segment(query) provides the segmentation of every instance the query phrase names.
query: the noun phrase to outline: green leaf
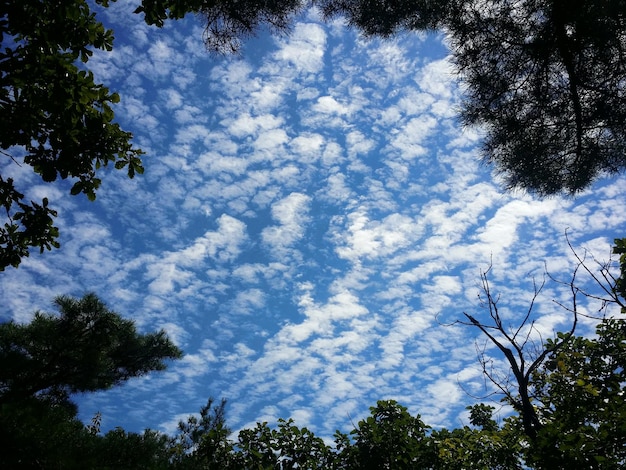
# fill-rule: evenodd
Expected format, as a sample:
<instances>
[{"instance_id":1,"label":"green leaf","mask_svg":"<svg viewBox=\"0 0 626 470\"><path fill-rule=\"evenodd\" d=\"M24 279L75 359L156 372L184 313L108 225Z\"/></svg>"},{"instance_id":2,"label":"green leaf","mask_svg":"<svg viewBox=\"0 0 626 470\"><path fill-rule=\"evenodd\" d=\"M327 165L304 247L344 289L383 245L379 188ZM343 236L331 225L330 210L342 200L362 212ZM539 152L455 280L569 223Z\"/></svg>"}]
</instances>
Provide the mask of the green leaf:
<instances>
[{"instance_id":1,"label":"green leaf","mask_svg":"<svg viewBox=\"0 0 626 470\"><path fill-rule=\"evenodd\" d=\"M77 181L72 187L70 191L71 195L77 195L83 191L84 187L83 182L81 181Z\"/></svg>"}]
</instances>

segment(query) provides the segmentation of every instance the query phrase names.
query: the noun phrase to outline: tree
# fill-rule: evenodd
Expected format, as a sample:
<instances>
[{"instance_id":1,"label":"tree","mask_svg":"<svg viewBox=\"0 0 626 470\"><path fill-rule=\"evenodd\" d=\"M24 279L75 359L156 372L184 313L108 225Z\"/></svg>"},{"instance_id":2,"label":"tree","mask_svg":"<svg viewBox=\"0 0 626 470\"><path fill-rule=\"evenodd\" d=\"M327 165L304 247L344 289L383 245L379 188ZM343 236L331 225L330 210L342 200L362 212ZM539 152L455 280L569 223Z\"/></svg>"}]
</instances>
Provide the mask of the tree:
<instances>
[{"instance_id":1,"label":"tree","mask_svg":"<svg viewBox=\"0 0 626 470\"><path fill-rule=\"evenodd\" d=\"M253 36L262 27L268 28L274 32L281 33L288 30L296 13L302 10L305 4L303 0L222 0L217 1L197 0L142 0L141 4L134 13L144 13L146 23L163 26L165 19L180 19L190 12L205 19L204 41L208 51L220 53L239 51L243 39Z\"/></svg>"},{"instance_id":2,"label":"tree","mask_svg":"<svg viewBox=\"0 0 626 470\"><path fill-rule=\"evenodd\" d=\"M171 439L169 446L172 456L173 468L179 468L189 470L196 469L235 470L241 468L237 464L234 452L234 444L228 439L232 431L226 426L225 417L226 400L222 399L217 405L213 398L209 398L206 405L201 408L199 416L189 416L187 420L179 422L177 435Z\"/></svg>"},{"instance_id":3,"label":"tree","mask_svg":"<svg viewBox=\"0 0 626 470\"><path fill-rule=\"evenodd\" d=\"M225 399L217 404L210 398L206 405L202 407L199 416L190 416L186 422L180 422L178 435L173 438L170 445L175 468L190 469L231 469L235 470L246 469L269 469L284 470L300 468L311 469L333 469L335 454L324 442L307 429L295 426L292 419L285 420L279 419L277 428L271 429L266 422L258 423L254 428L241 430L236 441L230 439L231 430L225 425Z\"/></svg>"},{"instance_id":4,"label":"tree","mask_svg":"<svg viewBox=\"0 0 626 470\"><path fill-rule=\"evenodd\" d=\"M102 180L95 174L98 169L111 163L118 169L126 168L129 178L143 171L140 156L143 152L131 145L132 134L122 130L114 120L113 104L119 102L119 96L95 81L92 73L85 67L94 49L111 50L113 46L113 34L98 21L86 0L74 0L51 2L36 0L2 0L0 6L0 154L18 165L28 165L46 182L70 178L74 181L70 194L83 193L92 201ZM56 214L45 197L40 203L25 199L25 195L16 188L13 179L0 176L0 203L6 214L6 221L0 229L0 271L9 266L17 267L32 247L43 251L58 247L58 228L53 225ZM109 0L96 0L97 5L109 6Z\"/></svg>"},{"instance_id":5,"label":"tree","mask_svg":"<svg viewBox=\"0 0 626 470\"><path fill-rule=\"evenodd\" d=\"M3 449L0 453L0 468L31 469L61 468L71 469L90 468L86 463L85 454L92 450L90 436L84 426L76 417L76 410L71 406L64 406L49 400L26 397L18 403L4 403L0 405L0 438L3 444Z\"/></svg>"},{"instance_id":6,"label":"tree","mask_svg":"<svg viewBox=\"0 0 626 470\"><path fill-rule=\"evenodd\" d=\"M164 370L166 360L180 357L182 353L163 332L138 334L132 321L126 320L110 310L92 293L80 298L58 297L55 302L59 310L58 315L37 312L29 324L9 322L0 324L0 439L3 443L3 451L0 455L0 468L63 468L68 469L99 468L122 468L120 462L125 461L128 468L161 468L155 464L163 461L163 452L157 452L165 443L162 437L148 432L141 436L117 430L104 436L97 436L99 426L84 426L77 418L77 409L71 398L72 393L103 390L154 370ZM139 464L149 457L154 465ZM130 464L133 458L136 464Z\"/></svg>"},{"instance_id":7,"label":"tree","mask_svg":"<svg viewBox=\"0 0 626 470\"><path fill-rule=\"evenodd\" d=\"M318 0L313 3L319 6L326 19L341 16L345 17L348 24L360 30L368 37L377 36L388 38L406 31L414 31L435 30L443 26L452 4L452 0Z\"/></svg>"},{"instance_id":8,"label":"tree","mask_svg":"<svg viewBox=\"0 0 626 470\"><path fill-rule=\"evenodd\" d=\"M293 419L284 420L279 419L277 428L271 429L266 422L258 423L255 428L242 430L239 434L237 445L237 460L240 468L255 469L266 469L287 470L303 468L308 469L332 469L334 464L334 455L331 450L322 439L317 437L306 428L300 428L294 425Z\"/></svg>"},{"instance_id":9,"label":"tree","mask_svg":"<svg viewBox=\"0 0 626 470\"><path fill-rule=\"evenodd\" d=\"M446 24L450 32L454 61L466 88L461 116L467 124L480 126L487 131L483 147L485 159L496 166L510 188L524 188L541 195L551 195L562 191L572 194L581 191L600 175L620 172L626 168L626 102L623 83L626 76L626 4L622 0L578 1L554 0L526 0L521 2L505 1L461 1Z\"/></svg>"},{"instance_id":10,"label":"tree","mask_svg":"<svg viewBox=\"0 0 626 470\"><path fill-rule=\"evenodd\" d=\"M569 341L546 361L545 367L535 373L532 380L536 393L536 404L544 424L533 445L528 449L529 461L541 468L582 468L615 469L622 468L626 458L626 362L626 325L624 319L609 319L603 320L597 325L597 338L576 337ZM546 348L550 347L555 340L548 340Z\"/></svg>"},{"instance_id":11,"label":"tree","mask_svg":"<svg viewBox=\"0 0 626 470\"><path fill-rule=\"evenodd\" d=\"M621 0L584 1L550 0L499 1L463 0L397 2L389 0L321 0L322 9L327 16L343 15L366 35L388 37L403 31L441 29L447 33L454 63L466 89L461 114L465 124L479 126L487 131L482 151L486 161L493 164L504 177L508 188L522 188L543 196L563 192L574 194L584 189L601 174L622 172L626 167L626 103L623 84L626 77L626 4Z\"/></svg>"},{"instance_id":12,"label":"tree","mask_svg":"<svg viewBox=\"0 0 626 470\"><path fill-rule=\"evenodd\" d=\"M492 293L485 273L481 274L483 301L489 312L490 322L481 321L468 314L469 325L475 326L503 353L509 364L513 378L497 376L488 366L488 361L482 353L479 358L485 374L503 394L503 400L511 405L519 414L510 420L510 427L519 429L527 464L538 469L582 468L609 469L621 468L626 458L626 431L624 427L626 416L626 325L623 319L603 316L597 326L597 338L588 338L574 335L579 311L578 303L581 296L600 301L605 316L608 308L617 306L623 311L625 302L617 283L624 278L624 264L620 259L621 275L616 278L610 273L611 262L600 265L599 274L588 267L585 259L574 252L579 262L570 281L562 283L570 289L572 296L571 306L560 305L572 314L572 326L570 330L546 341L541 348L528 350L534 323L530 319L534 303L541 289L536 287L533 298L518 327L512 329L505 325L498 311L498 297ZM577 272L582 268L591 276L599 288L599 293L587 292L576 286ZM624 239L616 241L615 253L620 253L624 243Z\"/></svg>"},{"instance_id":13,"label":"tree","mask_svg":"<svg viewBox=\"0 0 626 470\"><path fill-rule=\"evenodd\" d=\"M489 368L489 361L481 354L479 359L484 373L490 380L503 394L505 398L520 415L524 428L524 433L533 441L542 425L532 401L533 390L531 384L531 377L541 366L548 355L564 345L573 336L577 322L576 310L575 312L571 330L558 341L556 341L547 348L533 355L534 351L529 352L526 348L534 331L534 323L531 319L532 310L536 299L544 286L534 284L534 293L529 307L523 316L518 326L511 330L504 322L500 314L498 305L499 297L493 294L488 279L489 269L480 274L482 291L479 297L484 305L488 310L491 323L486 323L478 320L472 315L464 313L469 322L465 324L477 327L504 355L510 367L514 379L497 377Z\"/></svg>"},{"instance_id":14,"label":"tree","mask_svg":"<svg viewBox=\"0 0 626 470\"><path fill-rule=\"evenodd\" d=\"M473 429L466 426L450 431L446 429L432 430L422 422L419 416L412 416L405 407L392 400L377 402L377 406L370 408L371 415L358 423L357 427L348 435L337 432L335 436L337 452L337 468L349 470L374 469L414 469L453 470L466 468L486 470L521 470L521 445L518 432L508 426L501 428L492 419L493 408L485 405L477 405L471 408L471 424L482 427Z\"/></svg>"},{"instance_id":15,"label":"tree","mask_svg":"<svg viewBox=\"0 0 626 470\"><path fill-rule=\"evenodd\" d=\"M88 294L80 299L63 296L55 299L59 311L58 315L37 312L30 324L18 324L12 321L0 325L0 404L18 402L31 397L43 398L61 403L69 403L70 394L108 389L131 378L143 375L151 371L164 369L166 360L179 358L183 354L171 341L165 332L138 334L133 322L125 319L109 309L93 294Z\"/></svg>"},{"instance_id":16,"label":"tree","mask_svg":"<svg viewBox=\"0 0 626 470\"><path fill-rule=\"evenodd\" d=\"M422 422L419 416L413 417L404 407L393 400L382 400L377 402L376 406L370 408L371 416L359 422L356 428L350 433L353 439L352 445L343 438L342 449L342 457L347 463L345 468L352 469L396 469L395 470L421 468L430 468L435 460L436 455L429 443L426 431L430 428ZM341 433L335 437L341 442Z\"/></svg>"},{"instance_id":17,"label":"tree","mask_svg":"<svg viewBox=\"0 0 626 470\"><path fill-rule=\"evenodd\" d=\"M120 428L113 429L102 436L99 431L99 426L85 426L76 416L75 408L56 403L49 399L30 397L16 403L4 404L0 405L0 438L3 444L3 450L0 454L0 468L15 469L49 469L56 468L81 470L85 469L104 470L135 469L156 470L172 468L170 461L170 440L168 436L148 429L140 434L127 432Z\"/></svg>"},{"instance_id":18,"label":"tree","mask_svg":"<svg viewBox=\"0 0 626 470\"><path fill-rule=\"evenodd\" d=\"M613 283L612 299L626 299L626 238L621 239L615 239L613 253L619 255L620 275L617 279L612 279ZM626 306L621 304L621 309L622 313L626 313Z\"/></svg>"},{"instance_id":19,"label":"tree","mask_svg":"<svg viewBox=\"0 0 626 470\"><path fill-rule=\"evenodd\" d=\"M116 428L101 436L92 436L92 443L90 452L83 456L82 468L86 468L89 461L89 468L107 470L117 470L121 469L136 470L166 470L172 468L170 458L169 439L167 435L151 430L146 430L142 433L129 433L120 428Z\"/></svg>"},{"instance_id":20,"label":"tree","mask_svg":"<svg viewBox=\"0 0 626 470\"><path fill-rule=\"evenodd\" d=\"M485 470L520 470L524 468L522 464L522 445L519 434L506 422L503 428L494 427L489 429L473 429L467 426L450 431L446 429L436 430L429 437L436 452L437 457L434 464L431 468L438 470L453 470L462 469Z\"/></svg>"}]
</instances>

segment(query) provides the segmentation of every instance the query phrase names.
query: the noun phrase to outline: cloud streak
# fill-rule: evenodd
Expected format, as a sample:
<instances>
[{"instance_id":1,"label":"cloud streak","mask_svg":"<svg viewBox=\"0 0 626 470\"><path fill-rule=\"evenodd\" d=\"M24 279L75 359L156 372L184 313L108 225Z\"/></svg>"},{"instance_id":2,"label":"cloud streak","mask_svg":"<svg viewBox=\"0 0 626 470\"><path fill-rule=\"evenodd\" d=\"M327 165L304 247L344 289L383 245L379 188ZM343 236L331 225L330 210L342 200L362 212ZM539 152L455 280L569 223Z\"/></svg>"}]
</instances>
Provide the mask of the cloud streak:
<instances>
[{"instance_id":1,"label":"cloud streak","mask_svg":"<svg viewBox=\"0 0 626 470\"><path fill-rule=\"evenodd\" d=\"M463 311L481 314L477 299L479 271L492 264L491 275L514 323L529 297L530 279L543 274L544 260L553 275L567 279L575 265L564 238L565 229L576 249L590 248L599 257L608 255L610 241L624 233L626 218L622 210L626 184L620 179L605 179L575 200L556 198L540 201L524 195L503 193L478 158L479 130L463 130L454 117L460 94L440 36L408 36L388 41L363 41L337 23L321 26L312 12L300 18L290 36L278 39L262 36L251 42L240 58L212 58L201 50L199 26L190 18L159 30L147 27L127 11L130 3L120 1L108 14L118 38L114 53L96 55L97 74L113 82L123 98L116 115L148 152L145 176L130 181L112 171L104 174L102 191L93 205L51 187L33 185L30 192L52 197L63 209L61 250L25 260L21 268L0 275L1 317L27 320L35 309L49 309L53 296L94 291L115 310L136 320L141 329L165 328L188 354L168 370L108 392L79 398L83 418L102 410L105 427L173 429L174 418L196 412L210 395L229 399L229 424L237 429L255 422L293 416L319 434L330 437L336 428L347 430L379 399L396 398L430 424L456 426L473 400L463 389L479 396L484 390L476 365L475 330L442 325L460 318ZM550 301L568 297L552 285L537 305L543 337L568 326L569 318ZM26 180L19 168L8 169Z\"/></svg>"}]
</instances>

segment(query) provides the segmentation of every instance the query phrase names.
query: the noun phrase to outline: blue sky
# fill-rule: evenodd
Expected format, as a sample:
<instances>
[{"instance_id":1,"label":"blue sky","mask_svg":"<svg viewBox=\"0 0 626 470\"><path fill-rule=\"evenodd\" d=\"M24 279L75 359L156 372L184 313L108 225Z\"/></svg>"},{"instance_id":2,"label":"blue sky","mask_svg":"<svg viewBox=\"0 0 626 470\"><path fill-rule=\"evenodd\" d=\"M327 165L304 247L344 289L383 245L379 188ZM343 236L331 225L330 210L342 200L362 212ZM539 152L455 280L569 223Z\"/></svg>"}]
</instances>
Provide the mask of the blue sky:
<instances>
[{"instance_id":1,"label":"blue sky","mask_svg":"<svg viewBox=\"0 0 626 470\"><path fill-rule=\"evenodd\" d=\"M19 269L0 273L1 318L28 321L36 309L51 311L54 296L95 291L113 310L136 321L142 331L164 328L187 354L165 372L152 374L110 391L79 397L81 415L86 421L100 410L105 429L120 426L133 432L148 428L172 432L178 420L198 411L209 396L229 399L228 424L235 429L287 417L327 438L337 429L348 431L378 399L396 399L433 426L457 427L468 422L464 407L489 393L476 359L476 348L485 346L477 331L463 326L443 326L468 314L485 315L477 298L480 272L492 264L491 283L501 295L501 311L513 326L531 300L533 278L540 281L546 268L558 279L569 280L575 265L564 232L581 255L588 249L599 261L608 259L613 238L626 235L625 178L603 179L579 197L538 200L522 193L506 193L478 156L480 130L463 129L456 119L461 90L448 61L443 35L404 35L389 41L365 40L339 23L322 24L314 10L300 16L289 37L262 35L247 42L239 57L213 57L202 48L202 24L192 17L156 30L132 13L136 3L119 0L100 16L116 35L114 52L96 54L89 64L99 79L122 95L115 116L145 152L146 174L131 180L112 168L102 171L103 184L94 203L69 195L70 183L44 185L29 169L3 160L1 170L34 198L48 197L59 212L62 249L25 259ZM568 302L568 290L548 282L536 306L536 339L568 328L571 317L553 301ZM498 353L486 346L496 369L503 367ZM581 310L593 313L597 306L581 300ZM593 322L583 319L581 333Z\"/></svg>"}]
</instances>

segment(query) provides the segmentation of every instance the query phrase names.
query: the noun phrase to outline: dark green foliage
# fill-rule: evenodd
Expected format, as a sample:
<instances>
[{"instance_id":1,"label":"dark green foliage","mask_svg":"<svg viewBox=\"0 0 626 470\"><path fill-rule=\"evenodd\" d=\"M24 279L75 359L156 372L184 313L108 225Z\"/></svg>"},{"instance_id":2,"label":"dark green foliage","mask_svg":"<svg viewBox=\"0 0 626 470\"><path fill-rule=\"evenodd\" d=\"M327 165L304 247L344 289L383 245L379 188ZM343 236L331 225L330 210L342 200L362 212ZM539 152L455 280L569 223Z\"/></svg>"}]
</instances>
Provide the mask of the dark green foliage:
<instances>
[{"instance_id":1,"label":"dark green foliage","mask_svg":"<svg viewBox=\"0 0 626 470\"><path fill-rule=\"evenodd\" d=\"M426 468L434 461L433 449L429 446L426 436L428 428L418 417L411 416L405 407L392 400L378 402L376 407L370 408L371 416L359 422L357 428L351 432L354 442L352 450L349 454L350 464L349 468L371 469L373 470L386 468L403 469Z\"/></svg>"},{"instance_id":2,"label":"dark green foliage","mask_svg":"<svg viewBox=\"0 0 626 470\"><path fill-rule=\"evenodd\" d=\"M0 403L12 403L32 396L45 397L62 402L67 401L71 393L93 391L107 389L131 378L165 368L165 360L181 357L182 353L169 339L164 331L146 334L138 334L132 321L124 319L110 310L94 294L89 294L80 299L59 296L55 301L59 311L58 315L37 312L30 324L18 324L11 322L0 325Z\"/></svg>"},{"instance_id":3,"label":"dark green foliage","mask_svg":"<svg viewBox=\"0 0 626 470\"><path fill-rule=\"evenodd\" d=\"M408 1L371 0L320 0L319 4L327 16L344 15L349 23L369 35L388 37L404 31L442 30L446 32L456 67L466 89L461 115L466 124L480 126L487 131L483 149L486 161L493 164L504 177L508 188L522 188L543 196L563 192L574 194L586 188L600 175L621 172L626 166L626 2L622 0L534 0L512 1L480 0Z\"/></svg>"},{"instance_id":4,"label":"dark green foliage","mask_svg":"<svg viewBox=\"0 0 626 470\"><path fill-rule=\"evenodd\" d=\"M466 407L470 412L470 424L480 428L484 431L495 431L498 427L496 421L492 420L492 415L495 408L491 406L483 404L478 404Z\"/></svg>"},{"instance_id":5,"label":"dark green foliage","mask_svg":"<svg viewBox=\"0 0 626 470\"><path fill-rule=\"evenodd\" d=\"M467 124L485 127L487 134L484 145L485 158L503 174L510 188L524 188L544 196L564 191L572 194L582 190L601 174L623 171L626 165L626 96L624 86L626 75L626 3L622 0L579 1L553 0L526 0L521 2L463 2L448 22L454 59L459 72L467 87L461 115Z\"/></svg>"},{"instance_id":6,"label":"dark green foliage","mask_svg":"<svg viewBox=\"0 0 626 470\"><path fill-rule=\"evenodd\" d=\"M518 432L513 432L508 428L500 429L492 418L491 413L493 408L486 405L478 405L471 407L473 420L484 429L457 428L451 431L446 429L432 430L420 420L419 416L411 416L406 408L392 400L378 402L376 407L370 408L371 415L358 423L357 427L351 433L352 439L341 433L336 434L337 459L336 468L355 470L366 469L423 469L452 470L456 469L513 470L521 470L521 446Z\"/></svg>"},{"instance_id":7,"label":"dark green foliage","mask_svg":"<svg viewBox=\"0 0 626 470\"><path fill-rule=\"evenodd\" d=\"M337 16L344 16L350 25L360 29L366 36L373 36L390 37L403 31L420 30L433 30L442 26L445 18L450 10L451 0L320 0L315 2L321 9L327 19Z\"/></svg>"},{"instance_id":8,"label":"dark green foliage","mask_svg":"<svg viewBox=\"0 0 626 470\"><path fill-rule=\"evenodd\" d=\"M613 240L615 244L612 252L619 255L620 276L615 281L614 294L618 300L622 302L622 313L626 313L626 308L623 303L626 302L626 238Z\"/></svg>"},{"instance_id":9,"label":"dark green foliage","mask_svg":"<svg viewBox=\"0 0 626 470\"><path fill-rule=\"evenodd\" d=\"M406 408L391 400L378 402L376 407L372 407L370 416L360 421L355 429L348 434L336 432L334 449L306 428L298 428L292 420L279 420L277 427L271 428L264 422L240 432L236 443L228 438L229 430L224 426L223 403L215 405L210 401L201 411L200 418L190 417L186 423L181 423L179 435L173 440L174 468L195 469L257 469L262 470L315 469L333 470L426 469L448 470L464 468L480 469L521 470L521 443L519 434L509 427L500 429L491 418L491 407L479 404L474 408L482 413L480 419L489 429L471 429L467 427L460 429L431 431L420 419L409 414Z\"/></svg>"},{"instance_id":10,"label":"dark green foliage","mask_svg":"<svg viewBox=\"0 0 626 470\"><path fill-rule=\"evenodd\" d=\"M205 27L204 38L206 47L210 51L219 53L228 52L236 52L240 49L242 40L255 35L261 27L266 27L275 32L286 32L293 21L294 15L304 7L305 2L301 0L221 0L217 1L201 0L142 0L141 5L135 12L144 14L146 23L162 26L165 19L176 19L184 17L188 13L196 14L205 20Z\"/></svg>"},{"instance_id":11,"label":"dark green foliage","mask_svg":"<svg viewBox=\"0 0 626 470\"><path fill-rule=\"evenodd\" d=\"M0 454L0 468L7 469L77 469L85 468L85 458L91 449L88 439L89 435L82 423L76 419L76 409L70 405L57 403L51 399L36 399L32 397L26 397L18 403L0 403L0 438L2 442L2 450Z\"/></svg>"},{"instance_id":12,"label":"dark green foliage","mask_svg":"<svg viewBox=\"0 0 626 470\"><path fill-rule=\"evenodd\" d=\"M22 258L29 255L29 247L38 247L42 253L45 249L59 248L60 244L56 240L59 234L58 228L54 226L53 217L57 217L57 212L48 207L48 199L44 198L41 205L31 201L30 205L22 202L24 195L16 191L13 184L13 180L9 178L5 181L0 174L0 200L6 212L8 221L0 230L0 271L9 266L17 267L20 263Z\"/></svg>"},{"instance_id":13,"label":"dark green foliage","mask_svg":"<svg viewBox=\"0 0 626 470\"><path fill-rule=\"evenodd\" d=\"M436 450L436 456L430 468L441 470L471 469L476 470L520 470L524 468L522 464L522 447L518 433L512 431L507 427L490 431L471 429L466 427L450 430L445 429L433 431L429 439Z\"/></svg>"},{"instance_id":14,"label":"dark green foliage","mask_svg":"<svg viewBox=\"0 0 626 470\"><path fill-rule=\"evenodd\" d=\"M600 322L597 328L597 338L576 337L567 342L557 353L550 356L543 369L534 374L533 383L536 393L536 404L544 425L535 442L529 449L529 460L539 468L588 468L621 469L626 458L626 322L622 319L607 319ZM555 341L548 340L547 348Z\"/></svg>"},{"instance_id":15,"label":"dark green foliage","mask_svg":"<svg viewBox=\"0 0 626 470\"><path fill-rule=\"evenodd\" d=\"M97 21L86 0L70 0L59 2L32 0L11 1L2 0L0 6L0 155L28 165L46 182L69 178L73 180L72 194L83 193L92 201L101 182L95 171L111 162L118 169L126 167L129 178L144 171L139 156L143 153L131 145L131 134L124 131L114 121L113 104L119 102L119 96L94 81L93 73L84 68L94 49L112 50L113 34ZM17 267L24 256L29 256L29 246L47 250L57 246L58 231L52 220L56 212L48 208L48 201L27 203L10 178L3 179L0 175L0 203L5 209L7 221L0 229L0 271L9 266ZM108 0L98 0L99 5L108 6Z\"/></svg>"},{"instance_id":16,"label":"dark green foliage","mask_svg":"<svg viewBox=\"0 0 626 470\"><path fill-rule=\"evenodd\" d=\"M153 469L168 468L170 455L167 437L149 430L141 435L115 430L100 437L98 419L90 426L85 426L76 418L77 408L71 400L71 393L104 390L131 378L165 368L165 360L180 357L182 353L163 332L140 334L136 332L134 324L111 311L92 293L80 299L59 296L55 302L59 310L59 315L37 313L29 324L4 323L0 325L0 438L3 444L0 454L0 468L53 469Z\"/></svg>"},{"instance_id":17,"label":"dark green foliage","mask_svg":"<svg viewBox=\"0 0 626 470\"><path fill-rule=\"evenodd\" d=\"M116 428L102 436L91 436L92 450L85 458L86 463L91 461L92 468L104 470L165 470L171 468L170 459L169 440L168 436L155 431L147 430L140 434L136 433L129 433L120 428Z\"/></svg>"},{"instance_id":18,"label":"dark green foliage","mask_svg":"<svg viewBox=\"0 0 626 470\"><path fill-rule=\"evenodd\" d=\"M257 423L256 428L240 431L237 446L241 468L288 470L301 468L308 469L332 469L335 455L325 443L306 428L298 428L291 419L286 420L280 419L277 428L271 430L266 423Z\"/></svg>"},{"instance_id":19,"label":"dark green foliage","mask_svg":"<svg viewBox=\"0 0 626 470\"><path fill-rule=\"evenodd\" d=\"M84 426L76 417L76 409L72 405L55 403L53 400L30 397L17 403L5 403L0 405L0 438L3 444L0 454L0 469L59 469L140 470L157 470L170 468L169 437L163 434L148 430L141 434L126 432L119 428L108 432L103 437L88 426Z\"/></svg>"},{"instance_id":20,"label":"dark green foliage","mask_svg":"<svg viewBox=\"0 0 626 470\"><path fill-rule=\"evenodd\" d=\"M234 445L228 438L232 431L225 425L225 411L226 401L222 400L217 404L210 397L207 403L201 408L199 417L191 415L186 422L180 422L178 433L169 443L173 467L188 470L198 469L217 470L222 469L226 470L231 469L235 470L239 468L233 453Z\"/></svg>"},{"instance_id":21,"label":"dark green foliage","mask_svg":"<svg viewBox=\"0 0 626 470\"><path fill-rule=\"evenodd\" d=\"M255 428L241 430L236 441L229 439L230 430L225 423L225 400L217 404L210 398L207 405L203 406L199 416L190 416L186 422L179 423L179 433L171 440L170 447L172 456L173 468L190 469L214 469L218 470L265 469L285 470L298 468L309 469L332 469L335 461L335 455L326 444L307 429L295 426L292 420L279 420L277 428L272 429L265 423L257 423Z\"/></svg>"}]
</instances>

